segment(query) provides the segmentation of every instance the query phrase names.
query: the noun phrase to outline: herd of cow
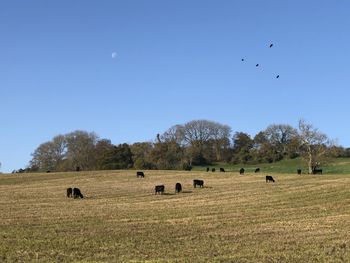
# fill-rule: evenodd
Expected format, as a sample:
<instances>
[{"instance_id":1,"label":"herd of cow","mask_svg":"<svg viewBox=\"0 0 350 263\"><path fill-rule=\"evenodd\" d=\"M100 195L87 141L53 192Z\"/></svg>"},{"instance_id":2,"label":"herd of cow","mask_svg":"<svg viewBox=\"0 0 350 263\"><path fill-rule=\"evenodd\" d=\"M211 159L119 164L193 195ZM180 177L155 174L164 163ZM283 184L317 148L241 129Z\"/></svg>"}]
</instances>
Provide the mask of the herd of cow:
<instances>
[{"instance_id":1,"label":"herd of cow","mask_svg":"<svg viewBox=\"0 0 350 263\"><path fill-rule=\"evenodd\" d=\"M243 175L245 171L244 167L243 169L242 167L239 171L240 175ZM257 173L261 172L260 171L260 168L256 168L254 172ZM225 169L223 168L219 168L220 172L225 172ZM210 169L208 166L206 170L208 173L210 170ZM211 171L214 172L217 170L214 168L212 168Z\"/></svg>"},{"instance_id":2,"label":"herd of cow","mask_svg":"<svg viewBox=\"0 0 350 263\"><path fill-rule=\"evenodd\" d=\"M83 198L83 196L79 188L67 188L67 197L70 198ZM194 179L193 182L193 186L194 188L199 187L204 187L204 180ZM155 188L155 194L163 194L165 190L165 186L163 185L156 185ZM181 183L176 183L175 186L175 192L178 193L182 192L182 187ZM275 182L274 178L272 176L268 175L264 178L266 178L266 183L271 182ZM144 172L140 171L137 171L136 174L137 177L143 178L145 177ZM313 174L322 174L322 169L314 169ZM238 171L240 175L244 175L245 170L246 169L242 168ZM302 170L298 169L296 174L301 175ZM256 168L254 172L258 173L260 172L260 168ZM225 172L225 168L219 168L220 172ZM206 171L209 172L211 168L207 167ZM215 172L215 168L212 168L210 171Z\"/></svg>"},{"instance_id":3,"label":"herd of cow","mask_svg":"<svg viewBox=\"0 0 350 263\"><path fill-rule=\"evenodd\" d=\"M165 190L165 185L156 185L155 188L155 194L163 194ZM195 179L193 181L193 187L196 188L197 186L201 188L205 187L204 186L204 182L203 180ZM180 193L182 191L182 187L181 183L176 183L175 186L175 191L176 193ZM275 182L274 178L272 176L268 175L266 177L266 183L271 182ZM137 177L145 178L144 172L140 171L137 171L136 174ZM240 175L243 175L245 171L243 167L239 171ZM260 172L260 168L256 168L255 171L255 173L259 173ZM225 169L223 168L219 168L220 172L225 172ZM206 170L208 173L210 170L209 166ZM212 168L212 172L215 172L215 168Z\"/></svg>"},{"instance_id":4,"label":"herd of cow","mask_svg":"<svg viewBox=\"0 0 350 263\"><path fill-rule=\"evenodd\" d=\"M165 190L165 186L163 185L156 185L155 188L155 194L163 194ZM195 189L198 185L201 188L203 188L204 184L204 182L205 181L196 179L194 180L193 181L193 185ZM182 187L181 183L176 183L175 186L175 193L179 193L182 192Z\"/></svg>"}]
</instances>

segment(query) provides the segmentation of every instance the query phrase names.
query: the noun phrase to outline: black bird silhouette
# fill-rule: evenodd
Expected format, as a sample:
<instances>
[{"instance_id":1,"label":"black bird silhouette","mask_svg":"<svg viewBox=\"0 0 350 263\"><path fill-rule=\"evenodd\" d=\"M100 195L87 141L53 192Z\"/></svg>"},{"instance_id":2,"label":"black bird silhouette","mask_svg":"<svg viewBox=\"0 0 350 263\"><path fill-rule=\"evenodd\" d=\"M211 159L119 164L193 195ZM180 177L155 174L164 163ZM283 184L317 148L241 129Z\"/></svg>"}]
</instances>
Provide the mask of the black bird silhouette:
<instances>
[{"instance_id":1,"label":"black bird silhouette","mask_svg":"<svg viewBox=\"0 0 350 263\"><path fill-rule=\"evenodd\" d=\"M273 47L273 44L270 44L269 48L270 46L270 48Z\"/></svg>"},{"instance_id":2,"label":"black bird silhouette","mask_svg":"<svg viewBox=\"0 0 350 263\"><path fill-rule=\"evenodd\" d=\"M260 66L258 65L260 64L256 64L256 67Z\"/></svg>"},{"instance_id":3,"label":"black bird silhouette","mask_svg":"<svg viewBox=\"0 0 350 263\"><path fill-rule=\"evenodd\" d=\"M279 78L279 75L277 75L276 78Z\"/></svg>"}]
</instances>

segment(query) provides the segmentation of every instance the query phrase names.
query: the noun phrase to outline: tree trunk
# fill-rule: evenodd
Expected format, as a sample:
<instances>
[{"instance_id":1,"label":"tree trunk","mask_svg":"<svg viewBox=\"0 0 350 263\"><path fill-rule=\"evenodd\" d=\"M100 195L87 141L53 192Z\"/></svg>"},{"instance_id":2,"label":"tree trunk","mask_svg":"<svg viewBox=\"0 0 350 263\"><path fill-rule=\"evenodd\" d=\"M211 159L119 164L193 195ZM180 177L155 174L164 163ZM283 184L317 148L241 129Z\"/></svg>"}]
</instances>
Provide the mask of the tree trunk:
<instances>
[{"instance_id":1,"label":"tree trunk","mask_svg":"<svg viewBox=\"0 0 350 263\"><path fill-rule=\"evenodd\" d=\"M309 173L310 174L314 173L313 172L313 160L311 150L308 155L309 155L308 165Z\"/></svg>"}]
</instances>

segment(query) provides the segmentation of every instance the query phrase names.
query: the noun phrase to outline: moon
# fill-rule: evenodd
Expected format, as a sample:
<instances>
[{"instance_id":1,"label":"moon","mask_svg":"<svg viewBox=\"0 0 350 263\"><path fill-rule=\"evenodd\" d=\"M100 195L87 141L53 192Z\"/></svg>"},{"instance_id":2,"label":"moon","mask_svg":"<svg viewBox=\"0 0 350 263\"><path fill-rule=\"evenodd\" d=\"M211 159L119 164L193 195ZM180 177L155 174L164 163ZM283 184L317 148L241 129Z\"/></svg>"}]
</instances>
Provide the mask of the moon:
<instances>
[{"instance_id":1,"label":"moon","mask_svg":"<svg viewBox=\"0 0 350 263\"><path fill-rule=\"evenodd\" d=\"M112 58L113 59L117 57L117 52L112 52L111 56Z\"/></svg>"}]
</instances>

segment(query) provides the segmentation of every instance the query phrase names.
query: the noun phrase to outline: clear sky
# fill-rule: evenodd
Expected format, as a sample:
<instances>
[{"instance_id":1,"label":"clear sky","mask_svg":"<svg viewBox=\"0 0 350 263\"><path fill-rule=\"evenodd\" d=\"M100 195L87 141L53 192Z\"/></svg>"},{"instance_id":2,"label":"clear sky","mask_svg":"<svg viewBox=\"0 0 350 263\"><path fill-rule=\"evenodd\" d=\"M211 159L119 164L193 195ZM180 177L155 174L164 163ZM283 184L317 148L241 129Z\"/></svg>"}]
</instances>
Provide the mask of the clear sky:
<instances>
[{"instance_id":1,"label":"clear sky","mask_svg":"<svg viewBox=\"0 0 350 263\"><path fill-rule=\"evenodd\" d=\"M206 119L230 125L234 131L242 131L254 135L271 124L289 124L296 127L299 119L304 118L344 146L350 147L349 97L350 69L349 65L350 57L350 1L296 0L291 1L251 0L178 0L174 1L160 0L97 1L77 0L33 1L3 0L0 4L0 160L2 173L25 167L31 158L31 154L38 145L51 139L56 135L78 130L94 131L102 138L109 138L115 144L151 140L171 126L195 119ZM273 49L267 46L274 42Z\"/></svg>"}]
</instances>

